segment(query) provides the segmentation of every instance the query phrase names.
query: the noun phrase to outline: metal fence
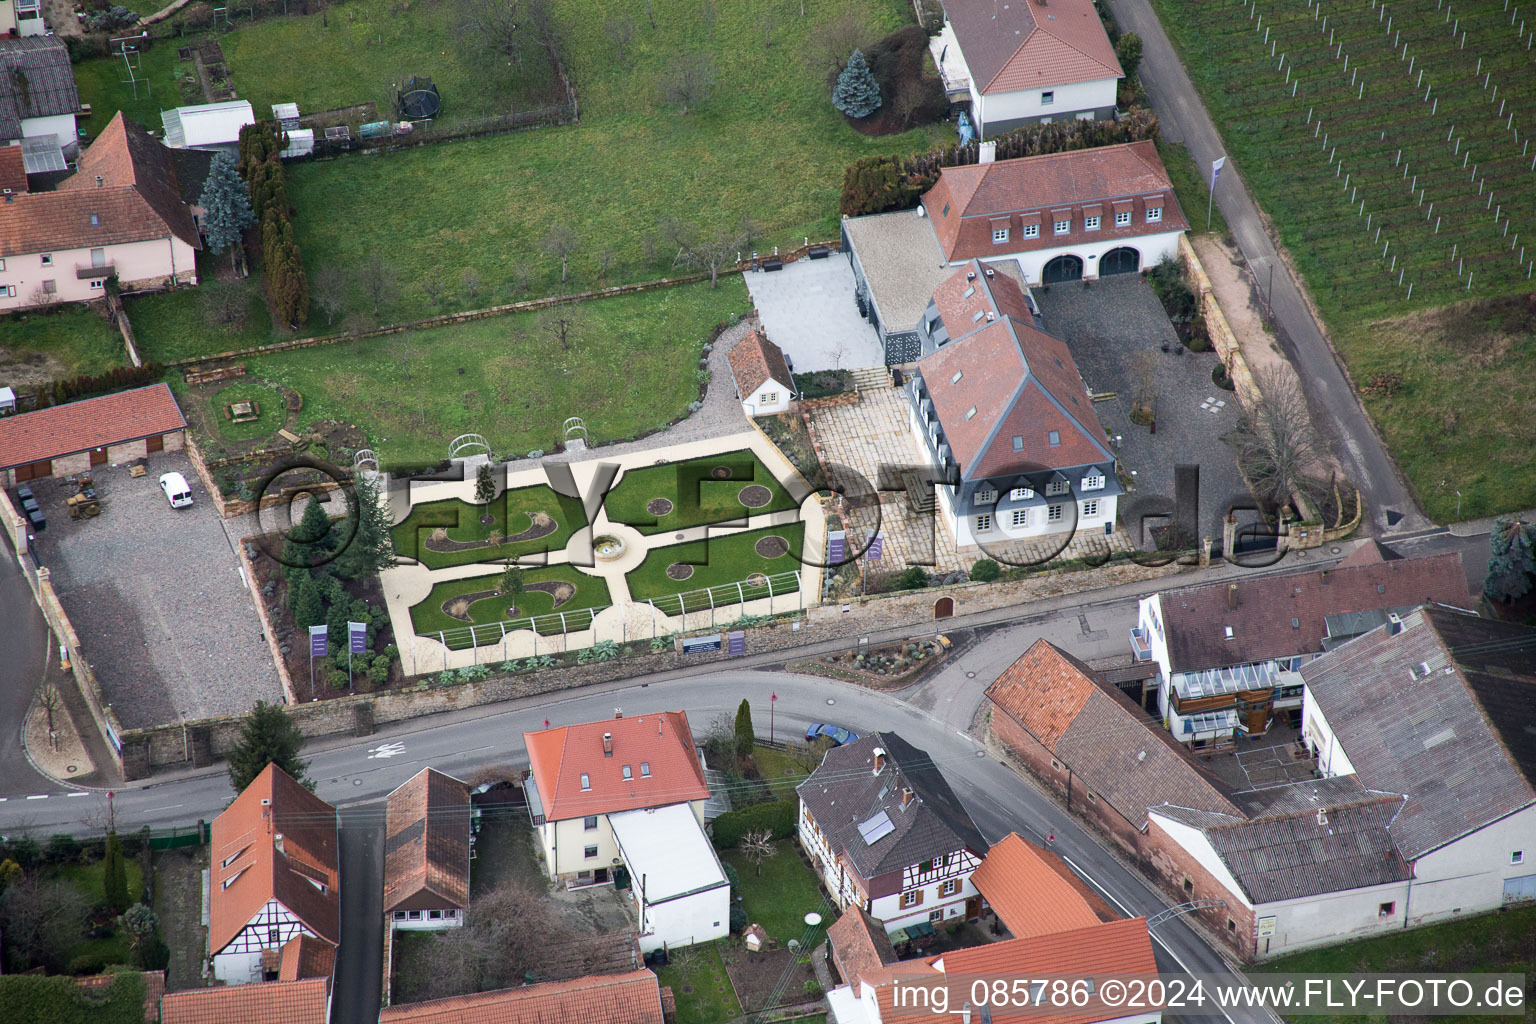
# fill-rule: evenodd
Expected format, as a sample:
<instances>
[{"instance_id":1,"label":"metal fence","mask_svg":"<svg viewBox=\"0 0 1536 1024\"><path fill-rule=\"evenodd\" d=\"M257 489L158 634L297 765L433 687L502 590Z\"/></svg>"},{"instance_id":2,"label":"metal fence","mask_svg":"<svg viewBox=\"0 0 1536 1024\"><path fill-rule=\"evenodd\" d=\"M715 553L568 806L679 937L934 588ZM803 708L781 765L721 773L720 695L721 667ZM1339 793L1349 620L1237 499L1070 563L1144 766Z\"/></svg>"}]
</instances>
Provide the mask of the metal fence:
<instances>
[{"instance_id":1,"label":"metal fence","mask_svg":"<svg viewBox=\"0 0 1536 1024\"><path fill-rule=\"evenodd\" d=\"M661 621L667 618L709 611L713 627L718 613L738 608L743 615L747 602L800 593L802 610L801 571L797 569L771 575L755 574L744 580L637 602L651 609L652 637L662 636ZM535 655L539 636L560 636L559 651L566 650L566 634L591 628L596 617L613 605L594 607L447 630L425 635L435 638L451 651L500 644L510 632L530 630L535 638Z\"/></svg>"}]
</instances>

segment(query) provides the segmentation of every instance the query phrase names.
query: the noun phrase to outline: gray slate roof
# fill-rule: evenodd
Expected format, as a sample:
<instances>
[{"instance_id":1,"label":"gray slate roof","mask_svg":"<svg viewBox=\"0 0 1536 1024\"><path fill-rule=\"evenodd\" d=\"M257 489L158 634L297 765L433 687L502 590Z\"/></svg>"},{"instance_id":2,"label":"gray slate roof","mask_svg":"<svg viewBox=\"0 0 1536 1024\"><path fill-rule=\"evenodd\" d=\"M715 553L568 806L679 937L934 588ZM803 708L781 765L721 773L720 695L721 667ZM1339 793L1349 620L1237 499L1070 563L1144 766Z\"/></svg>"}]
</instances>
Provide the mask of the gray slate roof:
<instances>
[{"instance_id":1,"label":"gray slate roof","mask_svg":"<svg viewBox=\"0 0 1536 1024\"><path fill-rule=\"evenodd\" d=\"M1411 860L1536 802L1536 738L1531 725L1536 704L1536 630L1438 608L1424 608L1404 618L1400 634L1382 627L1302 667L1309 691L1367 788L1405 794L1408 802L1390 830L1400 853Z\"/></svg>"},{"instance_id":2,"label":"gray slate roof","mask_svg":"<svg viewBox=\"0 0 1536 1024\"><path fill-rule=\"evenodd\" d=\"M21 138L21 119L76 113L80 110L80 101L67 49L63 42L55 36L34 36L22 38L0 38L0 141ZM73 141L72 137L60 141L65 144Z\"/></svg>"},{"instance_id":3,"label":"gray slate roof","mask_svg":"<svg viewBox=\"0 0 1536 1024\"><path fill-rule=\"evenodd\" d=\"M934 290L952 273L928 219L908 210L843 219L842 227L858 259L883 326L889 332L915 332Z\"/></svg>"},{"instance_id":4,"label":"gray slate roof","mask_svg":"<svg viewBox=\"0 0 1536 1024\"><path fill-rule=\"evenodd\" d=\"M843 854L865 880L965 848L983 856L988 846L969 815L928 754L892 733L873 733L827 752L820 766L796 791L836 852ZM883 812L895 828L872 844L865 843L858 826ZM874 749L883 749L886 759L881 771L874 773ZM903 788L913 789L915 797L905 810L901 806Z\"/></svg>"}]
</instances>

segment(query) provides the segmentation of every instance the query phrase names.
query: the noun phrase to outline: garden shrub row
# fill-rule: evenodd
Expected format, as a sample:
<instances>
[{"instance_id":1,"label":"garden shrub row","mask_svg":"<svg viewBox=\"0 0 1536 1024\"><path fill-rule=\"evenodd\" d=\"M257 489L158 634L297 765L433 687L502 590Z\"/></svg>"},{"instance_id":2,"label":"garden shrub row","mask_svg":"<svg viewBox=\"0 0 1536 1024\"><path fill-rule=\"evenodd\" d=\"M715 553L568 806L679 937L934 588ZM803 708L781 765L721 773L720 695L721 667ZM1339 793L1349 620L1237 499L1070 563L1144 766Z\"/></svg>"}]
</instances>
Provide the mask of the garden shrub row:
<instances>
[{"instance_id":1,"label":"garden shrub row","mask_svg":"<svg viewBox=\"0 0 1536 1024\"><path fill-rule=\"evenodd\" d=\"M294 238L285 169L281 161L282 142L275 134L271 122L260 121L241 129L239 170L249 186L252 209L256 215L273 315L279 322L295 327L308 322L310 299L301 256Z\"/></svg>"},{"instance_id":2,"label":"garden shrub row","mask_svg":"<svg viewBox=\"0 0 1536 1024\"><path fill-rule=\"evenodd\" d=\"M148 385L157 382L164 376L165 367L159 363L151 362L137 367L115 367L105 373L97 375L82 375L53 382L52 386L41 388L38 394L39 405L56 405L84 398Z\"/></svg>"},{"instance_id":3,"label":"garden shrub row","mask_svg":"<svg viewBox=\"0 0 1536 1024\"><path fill-rule=\"evenodd\" d=\"M728 849L737 846L747 832L768 829L775 840L787 838L795 833L798 819L798 807L796 802L785 800L776 800L757 804L722 814L714 820L712 827L713 842L717 849Z\"/></svg>"},{"instance_id":4,"label":"garden shrub row","mask_svg":"<svg viewBox=\"0 0 1536 1024\"><path fill-rule=\"evenodd\" d=\"M139 973L123 969L115 974L112 984L102 989L82 990L73 977L44 976L35 974L0 976L0 1002L6 1021L23 1022L47 1022L51 1024L140 1024L144 1019L145 982Z\"/></svg>"}]
</instances>

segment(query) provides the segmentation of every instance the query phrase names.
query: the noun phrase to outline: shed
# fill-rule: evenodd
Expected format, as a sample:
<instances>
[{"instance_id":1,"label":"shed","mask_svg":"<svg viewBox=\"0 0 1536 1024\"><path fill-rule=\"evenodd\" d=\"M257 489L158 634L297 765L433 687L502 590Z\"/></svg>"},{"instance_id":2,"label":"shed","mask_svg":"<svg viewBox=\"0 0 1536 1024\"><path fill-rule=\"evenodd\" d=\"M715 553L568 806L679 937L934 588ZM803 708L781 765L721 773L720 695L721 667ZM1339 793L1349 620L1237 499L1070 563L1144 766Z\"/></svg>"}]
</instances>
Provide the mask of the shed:
<instances>
[{"instance_id":1,"label":"shed","mask_svg":"<svg viewBox=\"0 0 1536 1024\"><path fill-rule=\"evenodd\" d=\"M729 932L730 886L718 857L688 802L609 814L608 818L618 851L632 878L634 896L640 908L640 949L647 953L659 948L689 945L725 937Z\"/></svg>"},{"instance_id":2,"label":"shed","mask_svg":"<svg viewBox=\"0 0 1536 1024\"><path fill-rule=\"evenodd\" d=\"M86 472L94 465L126 463L154 452L182 449L186 422L166 383L159 383L146 387L10 416L0 420L0 484L11 486L28 480Z\"/></svg>"},{"instance_id":3,"label":"shed","mask_svg":"<svg viewBox=\"0 0 1536 1024\"><path fill-rule=\"evenodd\" d=\"M7 386L5 387L0 387L0 415L9 415L16 412L17 405L17 401L15 393L13 389Z\"/></svg>"},{"instance_id":4,"label":"shed","mask_svg":"<svg viewBox=\"0 0 1536 1024\"><path fill-rule=\"evenodd\" d=\"M162 122L165 133L165 146L174 149L234 150L238 148L240 129L256 122L250 102L242 100L215 103L180 107L162 112Z\"/></svg>"}]
</instances>

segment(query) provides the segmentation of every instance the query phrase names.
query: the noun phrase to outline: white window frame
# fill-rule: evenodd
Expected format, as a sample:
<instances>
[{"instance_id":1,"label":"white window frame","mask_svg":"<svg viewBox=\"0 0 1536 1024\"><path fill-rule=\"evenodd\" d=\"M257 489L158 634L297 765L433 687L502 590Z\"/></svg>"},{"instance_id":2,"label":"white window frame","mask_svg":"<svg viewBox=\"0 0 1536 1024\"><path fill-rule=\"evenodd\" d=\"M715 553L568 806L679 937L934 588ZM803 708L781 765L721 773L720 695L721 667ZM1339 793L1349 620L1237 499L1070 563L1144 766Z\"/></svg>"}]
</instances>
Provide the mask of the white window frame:
<instances>
[{"instance_id":1,"label":"white window frame","mask_svg":"<svg viewBox=\"0 0 1536 1024\"><path fill-rule=\"evenodd\" d=\"M994 228L992 231L992 240L993 244L1003 244L1008 242L1010 233L1008 228Z\"/></svg>"},{"instance_id":2,"label":"white window frame","mask_svg":"<svg viewBox=\"0 0 1536 1024\"><path fill-rule=\"evenodd\" d=\"M1162 218L1162 207L1149 207L1146 211L1146 219L1147 223L1154 223L1161 222Z\"/></svg>"},{"instance_id":3,"label":"white window frame","mask_svg":"<svg viewBox=\"0 0 1536 1024\"><path fill-rule=\"evenodd\" d=\"M599 854L599 847L596 845L584 846L584 859L596 859Z\"/></svg>"},{"instance_id":4,"label":"white window frame","mask_svg":"<svg viewBox=\"0 0 1536 1024\"><path fill-rule=\"evenodd\" d=\"M976 490L973 499L974 503L980 506L989 506L995 503L997 499L997 491L992 488L988 487Z\"/></svg>"},{"instance_id":5,"label":"white window frame","mask_svg":"<svg viewBox=\"0 0 1536 1024\"><path fill-rule=\"evenodd\" d=\"M776 404L779 400L779 396L777 392L763 392L760 396L760 404Z\"/></svg>"},{"instance_id":6,"label":"white window frame","mask_svg":"<svg viewBox=\"0 0 1536 1024\"><path fill-rule=\"evenodd\" d=\"M989 513L980 513L975 516L975 531L979 533L990 532L992 528L993 516Z\"/></svg>"},{"instance_id":7,"label":"white window frame","mask_svg":"<svg viewBox=\"0 0 1536 1024\"><path fill-rule=\"evenodd\" d=\"M1097 216L1086 216L1084 219L1084 231L1094 231L1099 230L1101 217Z\"/></svg>"},{"instance_id":8,"label":"white window frame","mask_svg":"<svg viewBox=\"0 0 1536 1024\"><path fill-rule=\"evenodd\" d=\"M1040 229L1038 224L1026 224L1022 226L1022 237L1026 239L1038 238Z\"/></svg>"},{"instance_id":9,"label":"white window frame","mask_svg":"<svg viewBox=\"0 0 1536 1024\"><path fill-rule=\"evenodd\" d=\"M1058 236L1062 235L1069 234L1071 230L1071 222L1070 217L1066 220L1054 220L1054 234Z\"/></svg>"},{"instance_id":10,"label":"white window frame","mask_svg":"<svg viewBox=\"0 0 1536 1024\"><path fill-rule=\"evenodd\" d=\"M1026 500L1034 497L1034 493L1033 489L1026 487L1016 487L1011 490L1009 496L1011 500Z\"/></svg>"},{"instance_id":11,"label":"white window frame","mask_svg":"<svg viewBox=\"0 0 1536 1024\"><path fill-rule=\"evenodd\" d=\"M1029 508L1015 509L1011 511L1011 525L1015 528L1025 528L1029 526Z\"/></svg>"},{"instance_id":12,"label":"white window frame","mask_svg":"<svg viewBox=\"0 0 1536 1024\"><path fill-rule=\"evenodd\" d=\"M1047 518L1048 522L1056 522L1064 520L1064 504L1054 504L1047 507Z\"/></svg>"},{"instance_id":13,"label":"white window frame","mask_svg":"<svg viewBox=\"0 0 1536 1024\"><path fill-rule=\"evenodd\" d=\"M1084 518L1091 517L1098 515L1098 510L1099 503L1097 499L1090 499L1082 503L1082 509L1081 513Z\"/></svg>"},{"instance_id":14,"label":"white window frame","mask_svg":"<svg viewBox=\"0 0 1536 1024\"><path fill-rule=\"evenodd\" d=\"M1103 488L1105 485L1105 479L1102 474L1095 472L1084 477L1082 483L1082 490L1094 490Z\"/></svg>"},{"instance_id":15,"label":"white window frame","mask_svg":"<svg viewBox=\"0 0 1536 1024\"><path fill-rule=\"evenodd\" d=\"M14 298L17 294L16 286L0 286L0 293L5 297Z\"/></svg>"},{"instance_id":16,"label":"white window frame","mask_svg":"<svg viewBox=\"0 0 1536 1024\"><path fill-rule=\"evenodd\" d=\"M1040 98L1040 106L1054 105L1054 94L1055 90L1042 90Z\"/></svg>"},{"instance_id":17,"label":"white window frame","mask_svg":"<svg viewBox=\"0 0 1536 1024\"><path fill-rule=\"evenodd\" d=\"M1045 491L1046 496L1057 496L1069 493L1070 487L1066 481L1052 481L1047 483Z\"/></svg>"},{"instance_id":18,"label":"white window frame","mask_svg":"<svg viewBox=\"0 0 1536 1024\"><path fill-rule=\"evenodd\" d=\"M941 883L940 892L940 896L947 896L952 895L959 891L960 883L959 879L950 879Z\"/></svg>"},{"instance_id":19,"label":"white window frame","mask_svg":"<svg viewBox=\"0 0 1536 1024\"><path fill-rule=\"evenodd\" d=\"M1513 851L1510 856L1510 864L1517 865L1524 863L1524 849Z\"/></svg>"},{"instance_id":20,"label":"white window frame","mask_svg":"<svg viewBox=\"0 0 1536 1024\"><path fill-rule=\"evenodd\" d=\"M584 816L583 823L583 827L584 831L594 831L598 829L598 816L594 815Z\"/></svg>"},{"instance_id":21,"label":"white window frame","mask_svg":"<svg viewBox=\"0 0 1536 1024\"><path fill-rule=\"evenodd\" d=\"M1115 214L1115 227L1129 226L1132 222L1132 211L1117 211Z\"/></svg>"},{"instance_id":22,"label":"white window frame","mask_svg":"<svg viewBox=\"0 0 1536 1024\"><path fill-rule=\"evenodd\" d=\"M580 776L580 789L584 792L591 790L590 776L586 773L582 773Z\"/></svg>"}]
</instances>

